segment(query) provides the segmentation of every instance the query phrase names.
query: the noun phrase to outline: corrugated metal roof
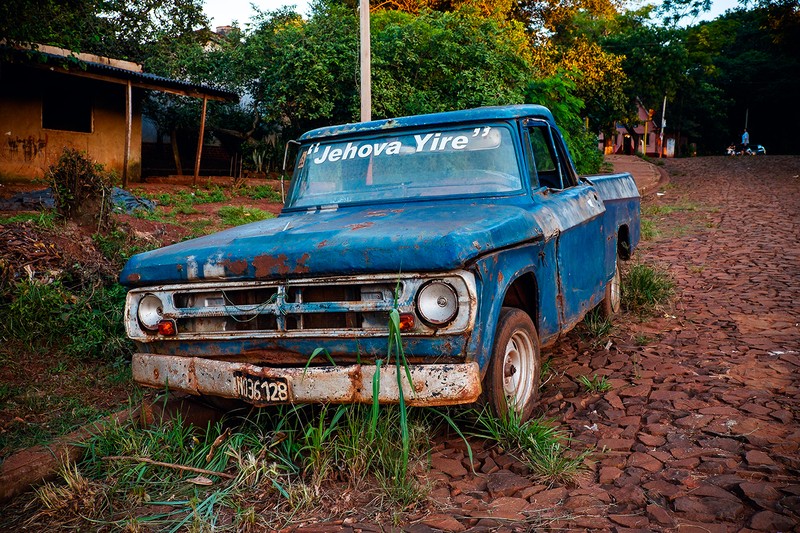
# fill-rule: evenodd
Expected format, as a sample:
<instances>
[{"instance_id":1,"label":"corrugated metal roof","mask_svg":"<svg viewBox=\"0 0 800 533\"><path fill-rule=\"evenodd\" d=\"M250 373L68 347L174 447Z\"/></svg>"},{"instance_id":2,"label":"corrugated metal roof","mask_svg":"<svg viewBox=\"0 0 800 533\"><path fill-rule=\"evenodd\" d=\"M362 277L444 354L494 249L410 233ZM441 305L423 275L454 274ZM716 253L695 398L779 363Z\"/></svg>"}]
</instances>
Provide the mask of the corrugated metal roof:
<instances>
[{"instance_id":1,"label":"corrugated metal roof","mask_svg":"<svg viewBox=\"0 0 800 533\"><path fill-rule=\"evenodd\" d=\"M77 76L85 76L97 78L106 78L110 81L131 81L132 85L145 89L183 94L200 98L207 97L212 99L239 102L238 94L220 88L173 79L142 72L138 72L109 65L77 59L77 63L68 63L68 57L46 52L5 48L6 54L0 54L0 60L4 57L12 57L14 62L28 64L32 66L54 70Z\"/></svg>"}]
</instances>

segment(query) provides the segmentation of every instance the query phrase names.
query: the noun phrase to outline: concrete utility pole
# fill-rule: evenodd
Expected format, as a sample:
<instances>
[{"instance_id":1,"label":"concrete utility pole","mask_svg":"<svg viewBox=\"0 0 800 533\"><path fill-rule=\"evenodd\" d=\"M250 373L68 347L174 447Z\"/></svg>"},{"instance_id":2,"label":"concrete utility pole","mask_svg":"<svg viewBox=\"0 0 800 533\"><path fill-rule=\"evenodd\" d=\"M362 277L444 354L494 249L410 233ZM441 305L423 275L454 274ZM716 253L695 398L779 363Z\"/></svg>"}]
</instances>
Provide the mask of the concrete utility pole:
<instances>
[{"instance_id":1,"label":"concrete utility pole","mask_svg":"<svg viewBox=\"0 0 800 533\"><path fill-rule=\"evenodd\" d=\"M370 39L370 21L369 0L360 0L360 63L361 121L366 122L371 120L371 62Z\"/></svg>"},{"instance_id":2,"label":"concrete utility pole","mask_svg":"<svg viewBox=\"0 0 800 533\"><path fill-rule=\"evenodd\" d=\"M662 112L661 119L662 117L660 136L660 147L659 158L663 158L664 148L663 143L664 135L664 131L666 126L665 113L667 98L666 94L663 103Z\"/></svg>"}]
</instances>

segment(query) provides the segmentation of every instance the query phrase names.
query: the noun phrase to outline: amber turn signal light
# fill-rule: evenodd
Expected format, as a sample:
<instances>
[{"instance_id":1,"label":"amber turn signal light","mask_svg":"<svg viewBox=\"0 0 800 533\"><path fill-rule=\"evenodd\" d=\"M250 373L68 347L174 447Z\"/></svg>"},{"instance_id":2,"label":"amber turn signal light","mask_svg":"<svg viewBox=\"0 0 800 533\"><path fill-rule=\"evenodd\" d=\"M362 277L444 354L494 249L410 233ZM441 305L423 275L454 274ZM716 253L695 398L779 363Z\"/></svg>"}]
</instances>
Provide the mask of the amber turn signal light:
<instances>
[{"instance_id":1,"label":"amber turn signal light","mask_svg":"<svg viewBox=\"0 0 800 533\"><path fill-rule=\"evenodd\" d=\"M414 329L415 323L415 316L411 313L403 313L399 315L399 323L400 331L406 331Z\"/></svg>"},{"instance_id":2,"label":"amber turn signal light","mask_svg":"<svg viewBox=\"0 0 800 533\"><path fill-rule=\"evenodd\" d=\"M174 320L165 320L158 321L158 333L163 336L173 336L177 334L176 326Z\"/></svg>"}]
</instances>

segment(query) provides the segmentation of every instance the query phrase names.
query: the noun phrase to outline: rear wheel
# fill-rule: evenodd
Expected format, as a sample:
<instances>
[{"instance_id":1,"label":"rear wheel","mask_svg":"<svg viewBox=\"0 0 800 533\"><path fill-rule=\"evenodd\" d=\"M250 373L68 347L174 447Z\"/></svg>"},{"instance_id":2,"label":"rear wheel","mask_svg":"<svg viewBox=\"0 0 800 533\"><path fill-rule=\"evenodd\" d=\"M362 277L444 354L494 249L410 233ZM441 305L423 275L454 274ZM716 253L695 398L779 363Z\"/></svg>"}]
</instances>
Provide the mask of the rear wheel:
<instances>
[{"instance_id":1,"label":"rear wheel","mask_svg":"<svg viewBox=\"0 0 800 533\"><path fill-rule=\"evenodd\" d=\"M497 416L504 416L510 408L514 410L523 422L531 416L538 397L540 378L540 350L537 332L529 315L520 309L503 307L498 322L490 365L484 382L486 399Z\"/></svg>"},{"instance_id":2,"label":"rear wheel","mask_svg":"<svg viewBox=\"0 0 800 533\"><path fill-rule=\"evenodd\" d=\"M615 262L615 270L614 275L606 286L604 298L599 306L602 316L606 318L611 318L619 312L621 308L621 278L619 266L619 258L617 258Z\"/></svg>"}]
</instances>

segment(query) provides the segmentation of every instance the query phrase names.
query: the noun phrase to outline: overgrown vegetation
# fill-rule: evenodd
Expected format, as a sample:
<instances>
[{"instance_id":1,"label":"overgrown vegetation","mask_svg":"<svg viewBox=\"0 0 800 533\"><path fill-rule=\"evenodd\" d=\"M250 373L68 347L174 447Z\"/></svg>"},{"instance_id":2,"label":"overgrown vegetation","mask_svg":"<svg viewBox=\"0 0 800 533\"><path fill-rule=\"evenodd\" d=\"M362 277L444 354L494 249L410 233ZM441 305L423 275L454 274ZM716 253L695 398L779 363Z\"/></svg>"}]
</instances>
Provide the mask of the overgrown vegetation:
<instances>
[{"instance_id":1,"label":"overgrown vegetation","mask_svg":"<svg viewBox=\"0 0 800 533\"><path fill-rule=\"evenodd\" d=\"M64 466L59 482L47 484L37 491L38 512L30 524L61 524L79 528L105 526L118 529L146 527L166 531L230 528L280 529L292 525L296 514L316 511L325 516L337 516L356 508L361 516L383 517L381 522L399 524L404 515L423 503L430 488L423 480L433 435L452 424L449 412L430 409L408 409L406 438L398 405L381 407L376 418L371 405L338 406L289 406L238 413L204 429L189 425L180 418L157 420L152 426L108 424L84 445L87 453L81 462ZM512 415L499 420L485 412L460 410L455 416L474 433L493 442L528 466L538 482L569 483L585 471L590 451L570 452L567 437L553 422L540 419L523 423Z\"/></svg>"},{"instance_id":2,"label":"overgrown vegetation","mask_svg":"<svg viewBox=\"0 0 800 533\"><path fill-rule=\"evenodd\" d=\"M509 409L505 416L499 418L492 415L486 410L480 413L477 420L477 436L497 442L502 448L516 457L530 468L531 472L544 482L563 483L572 481L583 472L587 470L585 463L592 450L576 452L568 448L569 438L555 423L541 418L522 421L514 410Z\"/></svg>"},{"instance_id":3,"label":"overgrown vegetation","mask_svg":"<svg viewBox=\"0 0 800 533\"><path fill-rule=\"evenodd\" d=\"M57 162L47 169L46 180L53 193L56 211L64 219L87 225L92 224L99 231L107 226L111 207L111 176L105 172L102 165L94 162L86 154L70 148L65 148Z\"/></svg>"},{"instance_id":4,"label":"overgrown vegetation","mask_svg":"<svg viewBox=\"0 0 800 533\"><path fill-rule=\"evenodd\" d=\"M73 358L114 361L130 353L130 345L125 335L122 318L126 289L119 284L70 290L59 280L47 283L35 280L22 280L12 288L6 296L9 301L0 305L0 335L7 341L18 341L40 353L57 348L59 352Z\"/></svg>"},{"instance_id":5,"label":"overgrown vegetation","mask_svg":"<svg viewBox=\"0 0 800 533\"><path fill-rule=\"evenodd\" d=\"M17 447L44 442L102 415L112 406L109 398L127 388L122 400L131 392L129 360L133 345L125 335L122 318L126 289L116 282L116 270L129 255L138 250L138 245L110 219L110 179L101 166L90 161L86 155L74 150L65 150L61 157L46 173L55 196L57 209L26 217L11 217L3 221L5 234L11 240L0 262L0 388L4 421L19 421L0 433L0 457ZM70 252L59 246L63 241L74 241ZM94 250L101 250L105 258Z\"/></svg>"},{"instance_id":6,"label":"overgrown vegetation","mask_svg":"<svg viewBox=\"0 0 800 533\"><path fill-rule=\"evenodd\" d=\"M649 314L660 305L666 303L674 291L674 284L667 272L659 268L645 263L633 263L622 280L622 304L625 309L638 314Z\"/></svg>"},{"instance_id":7,"label":"overgrown vegetation","mask_svg":"<svg viewBox=\"0 0 800 533\"><path fill-rule=\"evenodd\" d=\"M582 322L583 327L593 344L597 344L603 342L611 333L613 329L613 322L610 318L603 316L599 309L596 308L587 313Z\"/></svg>"}]
</instances>

